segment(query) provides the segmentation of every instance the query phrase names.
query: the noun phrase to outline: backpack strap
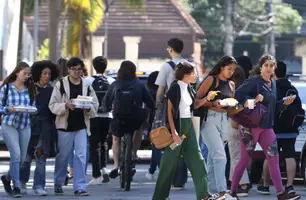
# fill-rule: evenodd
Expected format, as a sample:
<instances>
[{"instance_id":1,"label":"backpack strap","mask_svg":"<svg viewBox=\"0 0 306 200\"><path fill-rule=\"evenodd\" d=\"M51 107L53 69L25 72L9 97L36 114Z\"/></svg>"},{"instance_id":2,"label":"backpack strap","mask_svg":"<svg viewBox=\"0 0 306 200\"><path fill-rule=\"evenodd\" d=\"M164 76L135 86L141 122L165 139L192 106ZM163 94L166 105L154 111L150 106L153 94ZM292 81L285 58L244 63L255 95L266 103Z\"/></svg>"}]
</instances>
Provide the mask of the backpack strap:
<instances>
[{"instance_id":1,"label":"backpack strap","mask_svg":"<svg viewBox=\"0 0 306 200\"><path fill-rule=\"evenodd\" d=\"M170 65L173 70L175 69L176 65L173 61L168 61L167 63Z\"/></svg>"},{"instance_id":2,"label":"backpack strap","mask_svg":"<svg viewBox=\"0 0 306 200\"><path fill-rule=\"evenodd\" d=\"M89 85L87 88L87 96L90 96L91 92L90 87Z\"/></svg>"},{"instance_id":3,"label":"backpack strap","mask_svg":"<svg viewBox=\"0 0 306 200\"><path fill-rule=\"evenodd\" d=\"M60 79L60 92L62 96L66 93L64 88L63 79Z\"/></svg>"},{"instance_id":4,"label":"backpack strap","mask_svg":"<svg viewBox=\"0 0 306 200\"><path fill-rule=\"evenodd\" d=\"M2 100L2 106L6 106L7 101L8 97L9 88L9 84L7 82L6 87L3 99Z\"/></svg>"}]
</instances>

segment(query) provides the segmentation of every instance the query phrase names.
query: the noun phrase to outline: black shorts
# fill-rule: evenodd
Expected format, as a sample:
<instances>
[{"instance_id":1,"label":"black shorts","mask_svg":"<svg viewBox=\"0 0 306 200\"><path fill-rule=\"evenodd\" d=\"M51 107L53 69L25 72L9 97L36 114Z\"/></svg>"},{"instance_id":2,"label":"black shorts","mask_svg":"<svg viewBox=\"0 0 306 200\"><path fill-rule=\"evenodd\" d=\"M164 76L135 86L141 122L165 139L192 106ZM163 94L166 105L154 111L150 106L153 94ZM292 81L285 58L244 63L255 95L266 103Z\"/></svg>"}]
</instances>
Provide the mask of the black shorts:
<instances>
[{"instance_id":1,"label":"black shorts","mask_svg":"<svg viewBox=\"0 0 306 200\"><path fill-rule=\"evenodd\" d=\"M287 158L295 158L295 146L296 138L281 138L277 139L278 146L278 150L281 155L286 159ZM280 153L280 149L282 150Z\"/></svg>"},{"instance_id":2,"label":"black shorts","mask_svg":"<svg viewBox=\"0 0 306 200\"><path fill-rule=\"evenodd\" d=\"M146 120L148 115L147 111L143 109L136 118L123 118L115 117L114 115L114 119L111 122L111 130L113 135L119 137L123 137L125 133L126 134L132 134L142 126Z\"/></svg>"}]
</instances>

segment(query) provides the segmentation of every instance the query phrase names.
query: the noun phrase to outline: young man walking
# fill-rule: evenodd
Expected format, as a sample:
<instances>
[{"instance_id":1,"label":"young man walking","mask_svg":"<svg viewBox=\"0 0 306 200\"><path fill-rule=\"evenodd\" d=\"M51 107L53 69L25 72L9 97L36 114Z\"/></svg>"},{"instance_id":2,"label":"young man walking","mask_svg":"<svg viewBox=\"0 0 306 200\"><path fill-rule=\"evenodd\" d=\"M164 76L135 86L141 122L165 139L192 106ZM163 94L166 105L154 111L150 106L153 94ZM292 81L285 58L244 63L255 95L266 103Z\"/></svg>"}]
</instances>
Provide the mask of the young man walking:
<instances>
[{"instance_id":1,"label":"young man walking","mask_svg":"<svg viewBox=\"0 0 306 200\"><path fill-rule=\"evenodd\" d=\"M64 185L67 172L68 159L71 151L75 150L74 161L74 177L73 182L74 194L77 196L88 196L89 194L86 190L86 177L85 172L86 164L87 142L87 133L90 137L90 124L89 118L94 117L98 107L98 101L95 92L92 87L84 82L81 77L84 66L85 68L83 61L73 56L67 63L69 75L57 82L53 90L49 105L51 112L56 115L56 127L58 131L58 148L59 152L56 156L54 178L54 190L56 195L63 195L62 185ZM90 109L81 109L77 108L71 103L71 99L75 99L78 95L85 96L89 96L93 98L93 104Z\"/></svg>"},{"instance_id":2,"label":"young man walking","mask_svg":"<svg viewBox=\"0 0 306 200\"><path fill-rule=\"evenodd\" d=\"M163 98L164 100L165 95L170 87L172 82L174 81L174 70L176 65L181 62L189 62L187 61L189 60L183 59L181 54L183 50L184 46L184 44L182 40L178 38L172 38L167 42L168 48L167 46L167 50L172 60L163 64L160 70L157 78L155 84L159 86L158 87L156 99L156 105L157 105L162 102ZM187 168L185 163L183 159L180 159L174 180L173 181L173 189L183 189L185 184L187 181Z\"/></svg>"},{"instance_id":3,"label":"young man walking","mask_svg":"<svg viewBox=\"0 0 306 200\"><path fill-rule=\"evenodd\" d=\"M113 78L105 76L104 73L107 67L107 59L102 56L98 56L93 59L93 66L97 74L91 77L87 77L87 81L91 84L96 93L99 103L99 107L98 112L96 116L90 119L90 123L91 135L89 139L90 145L90 155L92 163L92 175L93 179L88 183L91 185L98 185L104 183L109 182L109 177L108 172L106 167L107 161L108 146L106 142L107 136L109 131L110 123L112 116L112 112L106 112L106 113L102 111L102 102L105 95L111 83L115 81ZM102 169L102 174L100 173Z\"/></svg>"}]
</instances>

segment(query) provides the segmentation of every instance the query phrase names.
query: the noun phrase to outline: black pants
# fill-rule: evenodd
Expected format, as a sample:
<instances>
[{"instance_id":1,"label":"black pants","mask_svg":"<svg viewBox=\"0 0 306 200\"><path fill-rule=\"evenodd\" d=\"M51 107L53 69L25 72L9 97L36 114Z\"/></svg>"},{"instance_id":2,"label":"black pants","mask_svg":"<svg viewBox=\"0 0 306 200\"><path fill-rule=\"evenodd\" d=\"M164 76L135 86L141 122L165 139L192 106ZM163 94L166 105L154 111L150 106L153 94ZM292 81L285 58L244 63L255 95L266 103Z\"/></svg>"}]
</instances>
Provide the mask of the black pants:
<instances>
[{"instance_id":1,"label":"black pants","mask_svg":"<svg viewBox=\"0 0 306 200\"><path fill-rule=\"evenodd\" d=\"M106 167L107 161L108 150L108 146L106 141L109 129L110 123L110 119L108 118L104 118L96 117L98 118L94 118L90 119L90 127L91 135L89 139L90 145L90 155L92 163L92 175L95 179L101 176L101 172L100 170L104 167Z\"/></svg>"}]
</instances>

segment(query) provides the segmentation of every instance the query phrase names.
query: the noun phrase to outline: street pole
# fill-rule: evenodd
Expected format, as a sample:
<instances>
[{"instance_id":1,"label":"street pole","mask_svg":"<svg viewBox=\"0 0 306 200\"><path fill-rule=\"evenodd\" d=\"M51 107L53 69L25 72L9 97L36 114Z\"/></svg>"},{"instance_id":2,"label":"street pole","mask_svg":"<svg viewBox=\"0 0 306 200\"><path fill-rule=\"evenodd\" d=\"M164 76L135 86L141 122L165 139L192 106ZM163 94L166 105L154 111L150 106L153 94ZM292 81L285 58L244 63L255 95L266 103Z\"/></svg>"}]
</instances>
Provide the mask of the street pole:
<instances>
[{"instance_id":1,"label":"street pole","mask_svg":"<svg viewBox=\"0 0 306 200\"><path fill-rule=\"evenodd\" d=\"M33 47L34 45L33 52L33 60L34 62L37 61L37 52L38 36L38 11L39 7L38 4L38 0L35 0L34 5L34 42Z\"/></svg>"},{"instance_id":2,"label":"street pole","mask_svg":"<svg viewBox=\"0 0 306 200\"><path fill-rule=\"evenodd\" d=\"M104 52L103 50L104 54L105 55L103 56L107 58L108 54L108 26L109 12L107 8L105 15L105 29L104 44Z\"/></svg>"}]
</instances>

